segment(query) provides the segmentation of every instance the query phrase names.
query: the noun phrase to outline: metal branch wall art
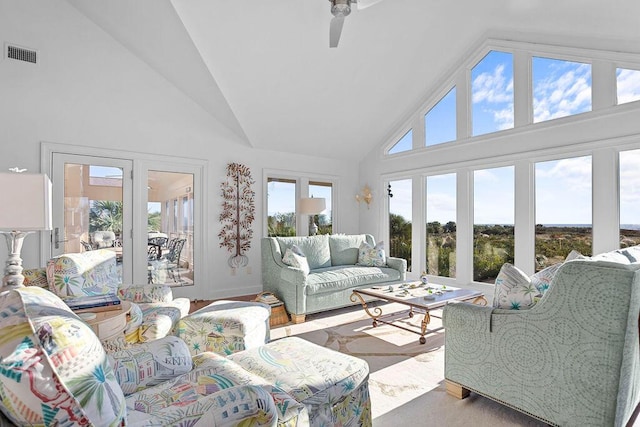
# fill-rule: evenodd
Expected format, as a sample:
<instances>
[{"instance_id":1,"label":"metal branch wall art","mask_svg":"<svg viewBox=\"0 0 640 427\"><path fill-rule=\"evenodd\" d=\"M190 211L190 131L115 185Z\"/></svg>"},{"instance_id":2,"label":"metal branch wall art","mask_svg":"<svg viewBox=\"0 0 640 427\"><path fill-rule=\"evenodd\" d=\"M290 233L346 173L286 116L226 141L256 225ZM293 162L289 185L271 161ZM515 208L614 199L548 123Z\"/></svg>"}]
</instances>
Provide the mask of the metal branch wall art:
<instances>
[{"instance_id":1,"label":"metal branch wall art","mask_svg":"<svg viewBox=\"0 0 640 427\"><path fill-rule=\"evenodd\" d=\"M244 267L248 265L248 258L244 253L250 249L253 231L251 227L255 217L255 193L251 187L254 182L250 170L247 166L236 163L229 163L227 167L227 179L221 184L222 204L222 210L219 219L223 226L218 236L221 241L219 247L225 247L232 255L228 261L229 266L233 268Z\"/></svg>"}]
</instances>

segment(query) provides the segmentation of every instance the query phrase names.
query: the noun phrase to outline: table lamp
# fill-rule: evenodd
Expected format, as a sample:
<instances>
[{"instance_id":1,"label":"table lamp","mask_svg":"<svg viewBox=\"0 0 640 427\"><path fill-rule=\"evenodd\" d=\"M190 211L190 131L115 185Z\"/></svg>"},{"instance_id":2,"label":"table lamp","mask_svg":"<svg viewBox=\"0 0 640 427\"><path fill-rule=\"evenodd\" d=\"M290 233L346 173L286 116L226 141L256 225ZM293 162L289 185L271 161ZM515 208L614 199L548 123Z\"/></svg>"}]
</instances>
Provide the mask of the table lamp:
<instances>
[{"instance_id":1,"label":"table lamp","mask_svg":"<svg viewBox=\"0 0 640 427\"><path fill-rule=\"evenodd\" d=\"M300 213L310 215L309 235L316 235L319 227L315 224L313 216L322 212L326 209L326 198L312 198L301 198L299 206L300 208Z\"/></svg>"},{"instance_id":2,"label":"table lamp","mask_svg":"<svg viewBox=\"0 0 640 427\"><path fill-rule=\"evenodd\" d=\"M51 207L51 182L46 174L32 174L14 172L10 173L0 173L0 187L2 191L3 198L6 202L0 210L0 233L4 234L7 242L9 256L6 262L5 275L2 282L2 289L21 287L24 281L22 262L20 255L24 238L29 234L42 230L51 230L52 226Z\"/></svg>"}]
</instances>

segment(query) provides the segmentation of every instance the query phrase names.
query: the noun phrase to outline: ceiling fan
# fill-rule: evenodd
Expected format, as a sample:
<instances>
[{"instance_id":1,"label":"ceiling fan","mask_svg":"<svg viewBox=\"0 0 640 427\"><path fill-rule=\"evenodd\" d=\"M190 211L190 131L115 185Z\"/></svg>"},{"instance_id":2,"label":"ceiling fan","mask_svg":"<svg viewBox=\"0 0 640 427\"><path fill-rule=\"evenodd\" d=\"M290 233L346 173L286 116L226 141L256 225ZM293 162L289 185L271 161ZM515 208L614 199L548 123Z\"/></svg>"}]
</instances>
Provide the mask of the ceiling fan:
<instances>
[{"instance_id":1,"label":"ceiling fan","mask_svg":"<svg viewBox=\"0 0 640 427\"><path fill-rule=\"evenodd\" d=\"M337 48L345 18L351 13L351 5L356 3L358 10L364 9L377 3L383 0L329 0L331 3L331 12L334 16L331 21L330 26L330 48Z\"/></svg>"}]
</instances>

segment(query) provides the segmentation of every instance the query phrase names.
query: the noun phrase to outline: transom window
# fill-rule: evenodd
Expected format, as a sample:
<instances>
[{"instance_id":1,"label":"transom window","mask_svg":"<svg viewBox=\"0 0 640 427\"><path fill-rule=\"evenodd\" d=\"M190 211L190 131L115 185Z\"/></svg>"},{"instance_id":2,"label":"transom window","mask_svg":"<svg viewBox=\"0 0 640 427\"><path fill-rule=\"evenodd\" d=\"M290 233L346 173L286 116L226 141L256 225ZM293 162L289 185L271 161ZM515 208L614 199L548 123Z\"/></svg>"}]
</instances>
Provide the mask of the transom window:
<instances>
[{"instance_id":1,"label":"transom window","mask_svg":"<svg viewBox=\"0 0 640 427\"><path fill-rule=\"evenodd\" d=\"M640 70L617 68L616 73L617 103L622 104L635 101L640 100Z\"/></svg>"},{"instance_id":2,"label":"transom window","mask_svg":"<svg viewBox=\"0 0 640 427\"><path fill-rule=\"evenodd\" d=\"M471 74L472 90L472 137L511 128L514 126L514 119L513 68L513 56L510 52L490 51L472 70Z\"/></svg>"},{"instance_id":3,"label":"transom window","mask_svg":"<svg viewBox=\"0 0 640 427\"><path fill-rule=\"evenodd\" d=\"M424 116L425 124L425 145L430 146L452 141L456 141L456 88L454 87Z\"/></svg>"},{"instance_id":4,"label":"transom window","mask_svg":"<svg viewBox=\"0 0 640 427\"><path fill-rule=\"evenodd\" d=\"M532 61L533 96L533 122L536 123L590 111L592 106L591 83L591 64L548 58L534 57Z\"/></svg>"},{"instance_id":5,"label":"transom window","mask_svg":"<svg viewBox=\"0 0 640 427\"><path fill-rule=\"evenodd\" d=\"M411 150L412 148L413 136L413 132L411 128L407 133L405 133L401 139L390 149L389 148L388 154L394 154L402 152Z\"/></svg>"}]
</instances>

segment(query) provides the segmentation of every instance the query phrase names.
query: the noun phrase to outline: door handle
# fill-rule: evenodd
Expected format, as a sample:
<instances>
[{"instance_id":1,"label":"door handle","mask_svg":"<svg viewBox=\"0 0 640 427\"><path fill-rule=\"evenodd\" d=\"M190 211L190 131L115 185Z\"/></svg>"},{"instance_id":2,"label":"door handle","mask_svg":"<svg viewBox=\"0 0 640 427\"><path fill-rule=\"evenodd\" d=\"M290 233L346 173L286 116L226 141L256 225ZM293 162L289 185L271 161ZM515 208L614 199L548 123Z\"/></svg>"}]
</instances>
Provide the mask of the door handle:
<instances>
[{"instance_id":1,"label":"door handle","mask_svg":"<svg viewBox=\"0 0 640 427\"><path fill-rule=\"evenodd\" d=\"M54 247L55 249L59 249L60 245L60 243L69 241L67 240L60 240L60 232L58 227L57 226L54 230Z\"/></svg>"}]
</instances>

